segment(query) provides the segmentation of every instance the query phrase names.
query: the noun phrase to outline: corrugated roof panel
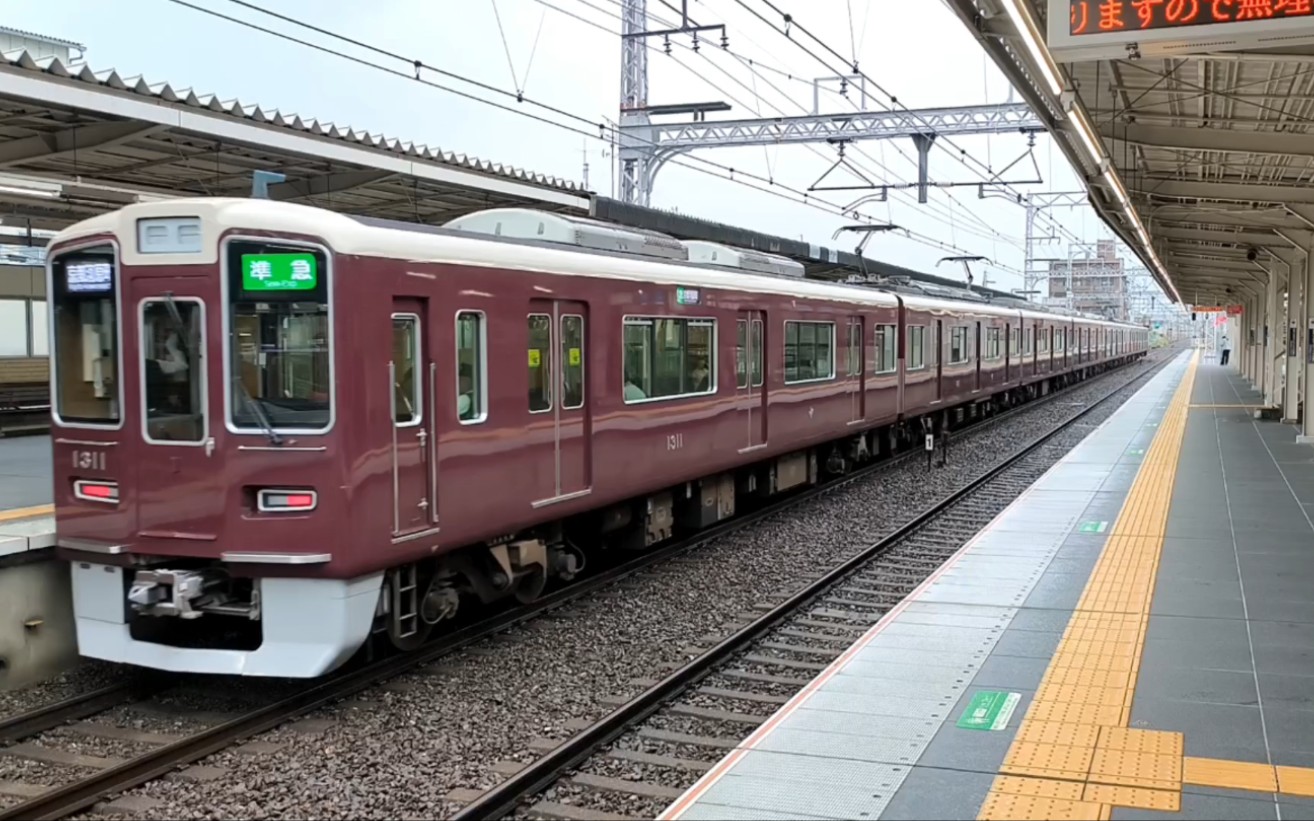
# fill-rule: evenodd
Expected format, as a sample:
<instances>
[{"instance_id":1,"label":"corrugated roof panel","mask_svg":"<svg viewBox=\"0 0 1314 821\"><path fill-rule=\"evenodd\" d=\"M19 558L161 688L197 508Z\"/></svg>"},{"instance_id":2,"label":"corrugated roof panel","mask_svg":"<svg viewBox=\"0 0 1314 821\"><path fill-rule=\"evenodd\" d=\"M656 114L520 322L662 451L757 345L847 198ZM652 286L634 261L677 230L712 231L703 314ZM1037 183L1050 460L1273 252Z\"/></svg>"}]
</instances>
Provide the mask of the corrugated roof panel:
<instances>
[{"instance_id":1,"label":"corrugated roof panel","mask_svg":"<svg viewBox=\"0 0 1314 821\"><path fill-rule=\"evenodd\" d=\"M363 149L406 156L422 162L431 162L577 194L589 193L582 185L566 179L532 172L433 148L345 126L339 126L292 114L282 116L276 108L265 109L255 104L245 104L235 98L222 102L218 95L199 93L189 87L175 88L168 82L150 82L142 74L124 78L114 69L94 70L84 64L69 66L54 57L35 57L24 50L0 53L0 65L25 71L47 74L150 98L169 104L209 111L252 122L314 134L350 143Z\"/></svg>"}]
</instances>

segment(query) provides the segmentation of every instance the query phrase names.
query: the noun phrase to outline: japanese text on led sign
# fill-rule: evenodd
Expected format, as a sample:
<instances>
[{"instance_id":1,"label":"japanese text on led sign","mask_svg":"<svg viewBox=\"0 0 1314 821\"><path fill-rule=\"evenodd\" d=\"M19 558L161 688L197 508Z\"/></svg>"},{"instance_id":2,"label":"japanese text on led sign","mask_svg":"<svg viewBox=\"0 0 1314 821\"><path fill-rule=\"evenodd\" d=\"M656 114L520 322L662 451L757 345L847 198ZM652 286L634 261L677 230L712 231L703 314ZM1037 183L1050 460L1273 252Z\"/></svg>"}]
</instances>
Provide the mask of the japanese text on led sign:
<instances>
[{"instance_id":1,"label":"japanese text on led sign","mask_svg":"<svg viewBox=\"0 0 1314 821\"><path fill-rule=\"evenodd\" d=\"M1069 33L1075 36L1100 33L1145 31L1286 18L1314 16L1314 0L1069 0Z\"/></svg>"},{"instance_id":2,"label":"japanese text on led sign","mask_svg":"<svg viewBox=\"0 0 1314 821\"><path fill-rule=\"evenodd\" d=\"M316 259L313 254L293 253L275 254L250 254L242 256L242 288L246 291L289 291L312 290L317 286L317 270Z\"/></svg>"},{"instance_id":3,"label":"japanese text on led sign","mask_svg":"<svg viewBox=\"0 0 1314 821\"><path fill-rule=\"evenodd\" d=\"M69 293L98 293L109 292L113 286L113 279L112 264L108 262L93 261L89 262L70 262L65 266L66 288Z\"/></svg>"}]
</instances>

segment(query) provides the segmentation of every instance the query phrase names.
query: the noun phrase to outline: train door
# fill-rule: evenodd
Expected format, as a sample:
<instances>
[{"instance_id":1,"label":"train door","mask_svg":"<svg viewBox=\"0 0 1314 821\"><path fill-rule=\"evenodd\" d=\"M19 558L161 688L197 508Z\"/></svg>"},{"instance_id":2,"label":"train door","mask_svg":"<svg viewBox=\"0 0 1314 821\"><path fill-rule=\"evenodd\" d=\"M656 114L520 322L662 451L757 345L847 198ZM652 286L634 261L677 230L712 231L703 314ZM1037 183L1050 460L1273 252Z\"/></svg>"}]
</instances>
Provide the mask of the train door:
<instances>
[{"instance_id":1,"label":"train door","mask_svg":"<svg viewBox=\"0 0 1314 821\"><path fill-rule=\"evenodd\" d=\"M982 384L982 365L985 351L983 347L982 328L982 323L978 320L975 324L975 341L973 353L975 358L974 385L973 390L980 391Z\"/></svg>"},{"instance_id":2,"label":"train door","mask_svg":"<svg viewBox=\"0 0 1314 821\"><path fill-rule=\"evenodd\" d=\"M529 336L528 361L530 372L530 412L545 414L551 421L550 471L541 475L535 504L543 504L584 495L591 490L591 422L587 405L588 370L587 341L588 309L585 303L560 300L533 300L527 326Z\"/></svg>"},{"instance_id":3,"label":"train door","mask_svg":"<svg viewBox=\"0 0 1314 821\"><path fill-rule=\"evenodd\" d=\"M936 319L935 328L934 353L935 359L935 402L943 400L943 350L944 346L943 337L943 320Z\"/></svg>"},{"instance_id":4,"label":"train door","mask_svg":"<svg viewBox=\"0 0 1314 821\"><path fill-rule=\"evenodd\" d=\"M749 310L740 312L737 322L736 366L737 404L745 421L746 439L741 452L761 447L766 444L767 426L767 394L764 375L765 371L765 317L761 311Z\"/></svg>"},{"instance_id":5,"label":"train door","mask_svg":"<svg viewBox=\"0 0 1314 821\"><path fill-rule=\"evenodd\" d=\"M1007 384L1014 378L1014 352L1012 346L1015 341L1015 331L1011 324L1006 323L1003 328L1004 340L1003 339L1004 371L1004 383Z\"/></svg>"},{"instance_id":6,"label":"train door","mask_svg":"<svg viewBox=\"0 0 1314 821\"><path fill-rule=\"evenodd\" d=\"M392 355L389 364L389 379L392 386L391 415L391 461L394 507L393 536L405 536L431 528L436 520L436 504L432 496L436 484L433 473L435 464L431 423L433 415L432 402L432 370L424 336L427 300L415 298L394 298L391 319Z\"/></svg>"},{"instance_id":7,"label":"train door","mask_svg":"<svg viewBox=\"0 0 1314 821\"><path fill-rule=\"evenodd\" d=\"M853 316L848 318L848 347L846 387L850 397L850 423L861 422L865 417L865 384L864 343L865 338L863 317ZM877 347L878 360L873 366L880 368L886 355L883 346L891 346L897 344L895 339L883 338L883 342ZM880 326L874 329L874 333L883 334Z\"/></svg>"},{"instance_id":8,"label":"train door","mask_svg":"<svg viewBox=\"0 0 1314 821\"><path fill-rule=\"evenodd\" d=\"M214 301L205 299L210 289L202 277L164 277L133 281L124 314L135 311L135 320L129 320L139 333L138 364L134 369L140 374L141 433L147 452L134 463L138 496L136 527L140 535L149 537L213 540L220 529L227 499L223 482L222 441L224 437L222 379L207 359L207 340L218 338L219 311L208 310ZM82 450L83 467L101 453ZM179 493L186 493L186 503L179 503ZM88 498L75 488L78 498Z\"/></svg>"}]
</instances>

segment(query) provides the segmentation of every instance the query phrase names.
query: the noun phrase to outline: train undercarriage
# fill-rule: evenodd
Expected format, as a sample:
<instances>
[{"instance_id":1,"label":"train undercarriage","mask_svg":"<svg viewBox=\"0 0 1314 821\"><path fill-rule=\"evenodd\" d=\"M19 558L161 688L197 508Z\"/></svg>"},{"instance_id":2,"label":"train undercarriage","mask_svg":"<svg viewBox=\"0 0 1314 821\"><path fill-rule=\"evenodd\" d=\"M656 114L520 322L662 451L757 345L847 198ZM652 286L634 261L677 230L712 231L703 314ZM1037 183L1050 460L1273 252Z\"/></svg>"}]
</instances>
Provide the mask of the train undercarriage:
<instances>
[{"instance_id":1,"label":"train undercarriage","mask_svg":"<svg viewBox=\"0 0 1314 821\"><path fill-rule=\"evenodd\" d=\"M953 432L1126 363L1131 357L1074 371L935 412L906 419L719 474L707 476L567 520L555 522L431 559L394 568L386 574L375 612L373 640L405 652L422 644L442 622L455 618L467 601L485 604L511 600L524 605L536 601L555 583L570 582L583 572L589 559L610 553L642 551L697 534L784 495L837 479L867 464L920 448L940 448L943 461Z\"/></svg>"}]
</instances>

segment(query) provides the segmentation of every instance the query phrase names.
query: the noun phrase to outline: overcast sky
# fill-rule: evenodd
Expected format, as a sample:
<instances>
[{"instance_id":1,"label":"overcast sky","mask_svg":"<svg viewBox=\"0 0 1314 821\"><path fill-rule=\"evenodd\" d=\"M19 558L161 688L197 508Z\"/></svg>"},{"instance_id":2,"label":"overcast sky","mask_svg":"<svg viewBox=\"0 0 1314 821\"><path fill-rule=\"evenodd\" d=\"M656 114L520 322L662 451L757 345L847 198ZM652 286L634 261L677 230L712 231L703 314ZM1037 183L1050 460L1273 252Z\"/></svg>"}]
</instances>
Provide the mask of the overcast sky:
<instances>
[{"instance_id":1,"label":"overcast sky","mask_svg":"<svg viewBox=\"0 0 1314 821\"><path fill-rule=\"evenodd\" d=\"M283 111L580 181L587 150L590 187L607 195L613 191L612 160L606 143L203 14L166 0L8 0L4 25L85 43L90 66L135 75ZM404 57L401 61L274 19L227 0L187 0L410 75L414 60L514 92L595 123L618 117L620 72L619 0L375 0L369 3L269 0L252 3ZM885 90L869 87L875 109L888 108L890 93L912 108L1006 102L1009 85L950 11L934 0L772 0L847 61L855 54L861 70ZM797 31L788 40L744 7L781 26L782 21L763 0L689 0L690 15L700 24L726 23L731 54L721 51L717 34L695 54L688 36L672 38L672 56L662 53L660 39L651 42L649 104L728 101L736 118L811 113L814 77L833 75L843 62ZM1000 198L979 200L975 186L931 191L931 203L918 205L914 191L892 192L889 202L863 206L863 214L913 231L916 239L886 233L870 240L866 255L921 270L961 278L960 264L936 264L945 255L978 254L991 258L990 277L997 287L1020 289L1026 212ZM683 166L667 165L658 176L653 205L727 223L851 250L853 235L831 238L844 219L831 212L787 201ZM820 145L701 150L695 156L805 192L835 160L833 148ZM916 179L916 152L909 140L859 143L848 153L872 182L906 183ZM1047 134L1038 136L1031 159L1022 159L1004 179L1034 180L1037 167L1043 184L1013 186L1016 191L1073 191L1082 188ZM1027 153L1026 137L1012 134L953 140L980 163L1000 169ZM1088 207L1054 211L1051 218L1086 243L1111 235ZM597 128L430 72L425 78L596 134ZM983 170L960 162L954 149L931 153L931 178L943 181L980 181ZM829 90L821 95L822 113L855 111L860 96L854 88L846 99ZM663 28L678 16L660 0L647 0L651 28ZM816 196L843 207L863 192L819 192ZM1044 249L1043 256L1068 256L1066 236ZM831 184L860 184L841 169L826 180ZM825 64L808 55L799 44L825 59ZM707 167L688 156L679 162Z\"/></svg>"}]
</instances>

